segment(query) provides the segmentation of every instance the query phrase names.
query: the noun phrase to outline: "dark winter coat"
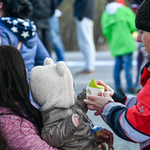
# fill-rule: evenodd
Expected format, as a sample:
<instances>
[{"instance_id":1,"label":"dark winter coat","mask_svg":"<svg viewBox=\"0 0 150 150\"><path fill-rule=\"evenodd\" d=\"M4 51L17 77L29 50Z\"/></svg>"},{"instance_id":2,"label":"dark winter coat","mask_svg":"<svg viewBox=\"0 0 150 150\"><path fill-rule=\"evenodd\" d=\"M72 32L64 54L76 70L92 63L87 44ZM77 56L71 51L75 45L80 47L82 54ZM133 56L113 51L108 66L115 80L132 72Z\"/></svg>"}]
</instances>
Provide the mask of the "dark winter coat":
<instances>
[{"instance_id":1,"label":"dark winter coat","mask_svg":"<svg viewBox=\"0 0 150 150\"><path fill-rule=\"evenodd\" d=\"M94 0L75 0L74 7L74 16L80 20L81 20L85 17L90 18L88 19L94 20Z\"/></svg>"},{"instance_id":2,"label":"dark winter coat","mask_svg":"<svg viewBox=\"0 0 150 150\"><path fill-rule=\"evenodd\" d=\"M79 94L76 101L74 105L73 105L69 108L50 108L42 112L43 122L43 126L41 136L47 143L54 147L56 147L60 150L98 150L97 137L95 133L92 134L92 130L90 126L90 122L91 124L92 122L88 117L86 113L87 111L87 107L85 103L83 103L83 101L86 90L84 90L84 92ZM73 124L72 118L73 114L77 114L79 117L79 126L77 127Z\"/></svg>"},{"instance_id":3,"label":"dark winter coat","mask_svg":"<svg viewBox=\"0 0 150 150\"><path fill-rule=\"evenodd\" d=\"M30 0L33 6L33 11L31 15L30 14L30 18L36 25L38 27L46 29L49 29L49 18L53 15L56 8L60 3L63 0Z\"/></svg>"}]
</instances>

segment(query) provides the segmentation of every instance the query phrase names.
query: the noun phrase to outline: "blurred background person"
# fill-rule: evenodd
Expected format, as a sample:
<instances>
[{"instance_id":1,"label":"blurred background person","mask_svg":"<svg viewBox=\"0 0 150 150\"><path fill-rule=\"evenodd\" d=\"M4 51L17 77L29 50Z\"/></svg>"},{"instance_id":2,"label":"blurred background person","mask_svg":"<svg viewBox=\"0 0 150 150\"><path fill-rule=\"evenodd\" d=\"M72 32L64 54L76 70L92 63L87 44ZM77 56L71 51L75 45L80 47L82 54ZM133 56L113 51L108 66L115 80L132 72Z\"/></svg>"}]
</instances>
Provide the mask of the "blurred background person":
<instances>
[{"instance_id":1,"label":"blurred background person","mask_svg":"<svg viewBox=\"0 0 150 150\"><path fill-rule=\"evenodd\" d=\"M41 133L42 123L41 112L31 104L29 97L29 87L27 79L27 75L24 61L20 53L15 47L8 45L0 45L0 79L0 127L1 133L7 143L5 143L5 149L7 145L11 150L59 150L55 148L54 148L49 145L44 141L41 138ZM0 149L2 150L2 144L0 144Z\"/></svg>"},{"instance_id":2,"label":"blurred background person","mask_svg":"<svg viewBox=\"0 0 150 150\"><path fill-rule=\"evenodd\" d=\"M33 10L30 16L30 18L33 22L34 20L35 26L36 24L37 32L39 37L43 43L45 47L51 56L50 39L49 35L50 33L50 27L49 18L53 15L56 8L62 0L30 0L33 6Z\"/></svg>"},{"instance_id":3,"label":"blurred background person","mask_svg":"<svg viewBox=\"0 0 150 150\"><path fill-rule=\"evenodd\" d=\"M93 23L94 17L94 0L75 0L74 7L74 15L76 18L76 24L77 40L78 46L79 48L82 52L84 56L85 66L83 70L79 72L76 73L78 74L87 74L94 73L95 67L95 53L96 53L94 41L93 36L93 29L94 21Z\"/></svg>"},{"instance_id":4,"label":"blurred background person","mask_svg":"<svg viewBox=\"0 0 150 150\"><path fill-rule=\"evenodd\" d=\"M50 25L50 42L52 43L56 56L57 60L56 58L56 61L65 61L65 49L63 43L61 39L59 25L59 18L62 14L62 12L60 10L56 9L54 14L50 17L49 21Z\"/></svg>"},{"instance_id":5,"label":"blurred background person","mask_svg":"<svg viewBox=\"0 0 150 150\"><path fill-rule=\"evenodd\" d=\"M50 29L49 19L54 12L54 9L52 9L52 0L30 0L33 6L33 10L30 17L31 20L34 21L34 22L36 26L38 35L48 52L50 54L51 54L50 43L49 35Z\"/></svg>"},{"instance_id":6,"label":"blurred background person","mask_svg":"<svg viewBox=\"0 0 150 150\"><path fill-rule=\"evenodd\" d=\"M0 44L3 45L10 45L16 47L20 52L25 62L26 67L28 74L28 80L30 80L30 75L31 69L35 66L39 65L43 65L44 60L46 57L50 57L49 54L42 43L38 36L36 31L36 27L33 22L28 19L29 16L32 10L32 5L29 0L0 0L0 26L1 30L0 35ZM32 97L31 100L33 104L34 102L32 101Z\"/></svg>"},{"instance_id":7,"label":"blurred background person","mask_svg":"<svg viewBox=\"0 0 150 150\"><path fill-rule=\"evenodd\" d=\"M137 93L142 87L140 83L140 79L139 81L141 74L141 69L144 64L149 60L146 55L146 52L144 51L144 47L143 47L141 42L138 43L138 48L137 63L137 73L135 85ZM136 15L137 10L142 2L144 1L142 0L129 0L129 2L131 6L130 6L131 8L134 12Z\"/></svg>"},{"instance_id":8,"label":"blurred background person","mask_svg":"<svg viewBox=\"0 0 150 150\"><path fill-rule=\"evenodd\" d=\"M125 6L125 1L123 0L117 0L117 2Z\"/></svg>"},{"instance_id":9,"label":"blurred background person","mask_svg":"<svg viewBox=\"0 0 150 150\"><path fill-rule=\"evenodd\" d=\"M132 69L132 55L136 48L133 37L132 38L132 33L137 30L135 26L135 15L133 11L128 7L124 6L121 4L116 1L118 0L107 0L108 4L106 6L105 10L102 15L101 20L102 31L108 42L109 47L110 49L111 55L115 57L114 75L115 89L115 90L119 92L123 92L123 88L122 90L120 75L123 68L125 70L126 84L126 92L129 93L134 93L135 89L133 85L131 69Z\"/></svg>"},{"instance_id":10,"label":"blurred background person","mask_svg":"<svg viewBox=\"0 0 150 150\"><path fill-rule=\"evenodd\" d=\"M29 16L32 10L32 4L28 1L30 0L0 0L0 26L1 30L0 35L0 44L5 45L11 45L17 48L20 52L25 62L26 67L28 72L28 79L30 79L30 72L33 67L37 65L43 65L44 60L46 57L50 57L47 51L40 40L37 34L36 29L36 28L33 22L26 18L30 17Z\"/></svg>"},{"instance_id":11,"label":"blurred background person","mask_svg":"<svg viewBox=\"0 0 150 150\"><path fill-rule=\"evenodd\" d=\"M139 6L143 1L144 0L128 0L130 5L132 6L130 6L131 8L134 12L135 13L136 13Z\"/></svg>"}]
</instances>

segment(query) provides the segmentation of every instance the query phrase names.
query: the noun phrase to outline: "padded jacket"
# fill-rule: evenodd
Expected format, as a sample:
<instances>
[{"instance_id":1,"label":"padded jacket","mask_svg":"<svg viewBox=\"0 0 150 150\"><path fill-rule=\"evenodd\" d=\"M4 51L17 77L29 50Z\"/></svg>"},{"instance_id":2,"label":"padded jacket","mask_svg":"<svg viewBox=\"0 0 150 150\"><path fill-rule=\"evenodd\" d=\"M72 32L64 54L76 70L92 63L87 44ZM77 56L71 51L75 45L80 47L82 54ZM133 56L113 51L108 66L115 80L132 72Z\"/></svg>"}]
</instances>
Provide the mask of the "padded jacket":
<instances>
[{"instance_id":1,"label":"padded jacket","mask_svg":"<svg viewBox=\"0 0 150 150\"><path fill-rule=\"evenodd\" d=\"M92 122L88 117L86 114L87 110L86 104L82 102L84 98L82 94L79 94L76 101L74 105L73 105L69 108L51 108L46 110L42 112L43 120L43 126L42 133L41 135L44 140L51 145L51 146L56 147L60 150L88 150L86 149L93 150L98 150L97 137L95 133L91 134L92 133L92 129L90 127L90 123L92 123ZM79 126L77 127L73 124L72 118L73 114L78 114L79 118Z\"/></svg>"}]
</instances>

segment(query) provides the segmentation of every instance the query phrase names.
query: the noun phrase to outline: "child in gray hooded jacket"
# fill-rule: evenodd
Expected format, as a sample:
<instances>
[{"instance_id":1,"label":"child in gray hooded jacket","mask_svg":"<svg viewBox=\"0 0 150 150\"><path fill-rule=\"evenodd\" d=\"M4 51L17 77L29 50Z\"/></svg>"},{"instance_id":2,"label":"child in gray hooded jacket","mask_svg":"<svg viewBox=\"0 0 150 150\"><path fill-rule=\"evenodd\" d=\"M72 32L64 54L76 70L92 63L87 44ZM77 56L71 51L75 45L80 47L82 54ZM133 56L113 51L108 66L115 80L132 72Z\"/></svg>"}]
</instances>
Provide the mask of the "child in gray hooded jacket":
<instances>
[{"instance_id":1,"label":"child in gray hooded jacket","mask_svg":"<svg viewBox=\"0 0 150 150\"><path fill-rule=\"evenodd\" d=\"M29 83L33 98L34 101L39 105L42 112L43 122L42 134L41 135L44 140L49 144L62 150L88 150L86 149L93 150L99 150L98 143L97 144L98 138L96 133L91 134L92 132L90 125L92 122L86 114L87 110L87 106L83 101L86 97L86 92L85 88L77 97L76 102L74 96L75 95L73 87L73 78L71 73L66 66L64 62L58 62L55 65L53 61L54 60L46 58L44 66L38 66L32 69L31 74L30 83ZM111 139L112 135L108 130L109 141ZM103 132L103 128L102 130L99 132ZM109 145L112 145L111 141Z\"/></svg>"}]
</instances>

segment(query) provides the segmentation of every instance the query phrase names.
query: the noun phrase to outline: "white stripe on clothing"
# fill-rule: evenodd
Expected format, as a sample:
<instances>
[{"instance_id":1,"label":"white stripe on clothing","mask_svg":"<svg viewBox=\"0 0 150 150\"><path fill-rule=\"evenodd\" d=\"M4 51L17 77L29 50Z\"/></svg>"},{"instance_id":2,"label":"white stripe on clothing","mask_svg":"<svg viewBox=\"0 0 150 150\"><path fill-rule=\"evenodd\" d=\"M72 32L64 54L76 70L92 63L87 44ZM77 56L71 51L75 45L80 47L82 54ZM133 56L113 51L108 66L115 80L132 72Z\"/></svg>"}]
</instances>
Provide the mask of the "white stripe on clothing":
<instances>
[{"instance_id":1,"label":"white stripe on clothing","mask_svg":"<svg viewBox=\"0 0 150 150\"><path fill-rule=\"evenodd\" d=\"M123 131L128 138L135 142L141 143L149 139L150 139L150 137L143 134L134 129L127 121L125 117L125 112L124 112L119 120L120 125Z\"/></svg>"}]
</instances>

